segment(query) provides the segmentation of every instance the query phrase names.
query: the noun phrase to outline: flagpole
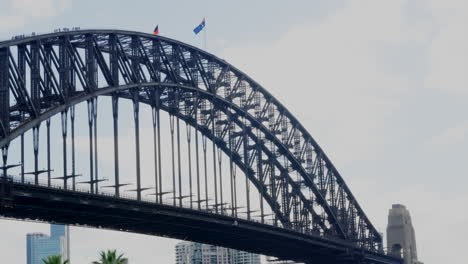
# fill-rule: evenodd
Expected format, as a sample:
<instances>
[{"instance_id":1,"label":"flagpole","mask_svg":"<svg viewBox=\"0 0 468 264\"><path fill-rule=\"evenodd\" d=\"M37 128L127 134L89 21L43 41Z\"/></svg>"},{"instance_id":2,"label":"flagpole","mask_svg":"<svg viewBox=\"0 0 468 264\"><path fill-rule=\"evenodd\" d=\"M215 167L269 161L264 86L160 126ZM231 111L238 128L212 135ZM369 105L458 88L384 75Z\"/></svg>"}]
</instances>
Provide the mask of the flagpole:
<instances>
[{"instance_id":1,"label":"flagpole","mask_svg":"<svg viewBox=\"0 0 468 264\"><path fill-rule=\"evenodd\" d=\"M204 19L205 23L204 34L204 50L207 51L207 40L206 42L207 38L207 33L206 20L206 16Z\"/></svg>"}]
</instances>

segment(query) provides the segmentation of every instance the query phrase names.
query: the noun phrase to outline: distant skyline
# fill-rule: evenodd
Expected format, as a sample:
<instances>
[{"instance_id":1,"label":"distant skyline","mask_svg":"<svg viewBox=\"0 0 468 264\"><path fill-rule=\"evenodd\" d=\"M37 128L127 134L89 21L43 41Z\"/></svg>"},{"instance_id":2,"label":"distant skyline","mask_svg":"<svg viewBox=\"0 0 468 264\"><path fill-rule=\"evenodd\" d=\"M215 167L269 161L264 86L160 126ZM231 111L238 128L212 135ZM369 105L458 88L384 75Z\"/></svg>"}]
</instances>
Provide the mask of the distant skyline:
<instances>
[{"instance_id":1,"label":"distant skyline","mask_svg":"<svg viewBox=\"0 0 468 264\"><path fill-rule=\"evenodd\" d=\"M468 215L466 211L468 178L468 33L468 0L337 0L295 1L286 5L283 1L221 1L217 0L195 1L168 1L14 0L0 1L0 39L10 39L13 35L52 31L57 28L69 27L94 28L117 28L151 33L158 23L160 35L203 47L203 35L194 36L193 29L206 16L207 50L236 66L261 84L285 105L311 133L334 163L371 220L381 232L385 232L388 211L394 203L404 203L411 213L417 241L419 259L426 264L449 263L464 263L464 249L468 235ZM173 249L178 240L111 231L71 227L72 263L89 263L97 258L99 250L116 248L127 255L131 263L147 263L156 259L161 263L175 263ZM0 240L0 248L9 248L2 257L6 263L26 263L24 235L31 232L46 232L48 224L0 220L1 235L9 240Z\"/></svg>"},{"instance_id":2,"label":"distant skyline","mask_svg":"<svg viewBox=\"0 0 468 264\"><path fill-rule=\"evenodd\" d=\"M199 263L208 264L262 264L261 255L247 252L205 244L193 242L188 242L184 241L176 244L175 249L175 264L201 264Z\"/></svg>"}]
</instances>

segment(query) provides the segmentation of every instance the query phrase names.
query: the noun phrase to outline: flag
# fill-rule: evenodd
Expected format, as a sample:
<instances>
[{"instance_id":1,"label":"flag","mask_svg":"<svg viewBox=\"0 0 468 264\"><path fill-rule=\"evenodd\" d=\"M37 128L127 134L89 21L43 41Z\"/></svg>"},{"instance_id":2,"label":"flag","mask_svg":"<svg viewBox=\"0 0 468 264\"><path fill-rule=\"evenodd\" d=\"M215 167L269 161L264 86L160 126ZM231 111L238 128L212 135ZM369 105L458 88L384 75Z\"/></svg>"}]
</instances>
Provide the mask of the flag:
<instances>
[{"instance_id":1,"label":"flag","mask_svg":"<svg viewBox=\"0 0 468 264\"><path fill-rule=\"evenodd\" d=\"M159 28L158 30L159 25L157 25L154 30L153 33L153 35L159 35Z\"/></svg>"},{"instance_id":2,"label":"flag","mask_svg":"<svg viewBox=\"0 0 468 264\"><path fill-rule=\"evenodd\" d=\"M195 34L198 34L205 26L205 18L203 18L202 22L193 30Z\"/></svg>"}]
</instances>

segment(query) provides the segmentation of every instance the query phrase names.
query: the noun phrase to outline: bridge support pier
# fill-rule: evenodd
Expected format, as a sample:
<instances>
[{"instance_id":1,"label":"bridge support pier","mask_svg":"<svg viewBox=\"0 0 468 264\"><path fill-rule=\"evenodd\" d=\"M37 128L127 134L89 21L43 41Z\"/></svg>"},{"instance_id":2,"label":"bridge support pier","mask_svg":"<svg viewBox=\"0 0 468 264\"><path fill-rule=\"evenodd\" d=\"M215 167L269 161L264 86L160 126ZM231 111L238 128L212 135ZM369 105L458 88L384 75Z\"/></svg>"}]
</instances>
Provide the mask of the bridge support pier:
<instances>
[{"instance_id":1,"label":"bridge support pier","mask_svg":"<svg viewBox=\"0 0 468 264\"><path fill-rule=\"evenodd\" d=\"M394 204L390 210L388 215L387 238L387 247L390 254L399 257L403 257L405 264L423 264L417 260L417 254L415 232L411 221L411 217L409 212L404 205L398 204Z\"/></svg>"}]
</instances>

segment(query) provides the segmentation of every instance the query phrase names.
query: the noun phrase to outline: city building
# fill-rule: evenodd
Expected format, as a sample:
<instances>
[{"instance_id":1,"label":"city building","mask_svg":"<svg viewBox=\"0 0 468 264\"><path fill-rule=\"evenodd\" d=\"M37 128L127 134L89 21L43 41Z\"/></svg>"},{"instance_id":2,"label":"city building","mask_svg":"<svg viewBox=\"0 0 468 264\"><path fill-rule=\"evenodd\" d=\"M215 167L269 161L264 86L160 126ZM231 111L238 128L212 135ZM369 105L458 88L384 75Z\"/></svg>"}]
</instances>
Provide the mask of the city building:
<instances>
[{"instance_id":1,"label":"city building","mask_svg":"<svg viewBox=\"0 0 468 264\"><path fill-rule=\"evenodd\" d=\"M304 264L302 263L296 262L288 260L281 260L275 257L267 256L266 259L266 263L277 264Z\"/></svg>"},{"instance_id":2,"label":"city building","mask_svg":"<svg viewBox=\"0 0 468 264\"><path fill-rule=\"evenodd\" d=\"M176 252L176 264L261 264L260 255L252 253L210 245L192 242L182 242L177 244L175 248Z\"/></svg>"},{"instance_id":3,"label":"city building","mask_svg":"<svg viewBox=\"0 0 468 264\"><path fill-rule=\"evenodd\" d=\"M33 233L27 234L27 264L43 264L42 260L52 255L58 255L62 256L62 259L65 260L69 259L70 254L70 250L69 248L70 244L69 237L69 226L57 225L52 224L50 227L50 236L42 233Z\"/></svg>"},{"instance_id":4,"label":"city building","mask_svg":"<svg viewBox=\"0 0 468 264\"><path fill-rule=\"evenodd\" d=\"M412 224L411 217L409 212L404 205L398 204L394 204L389 211L388 219L387 232L387 249L389 254L403 258L405 264L422 264L422 262L418 261L417 253L415 232Z\"/></svg>"}]
</instances>

